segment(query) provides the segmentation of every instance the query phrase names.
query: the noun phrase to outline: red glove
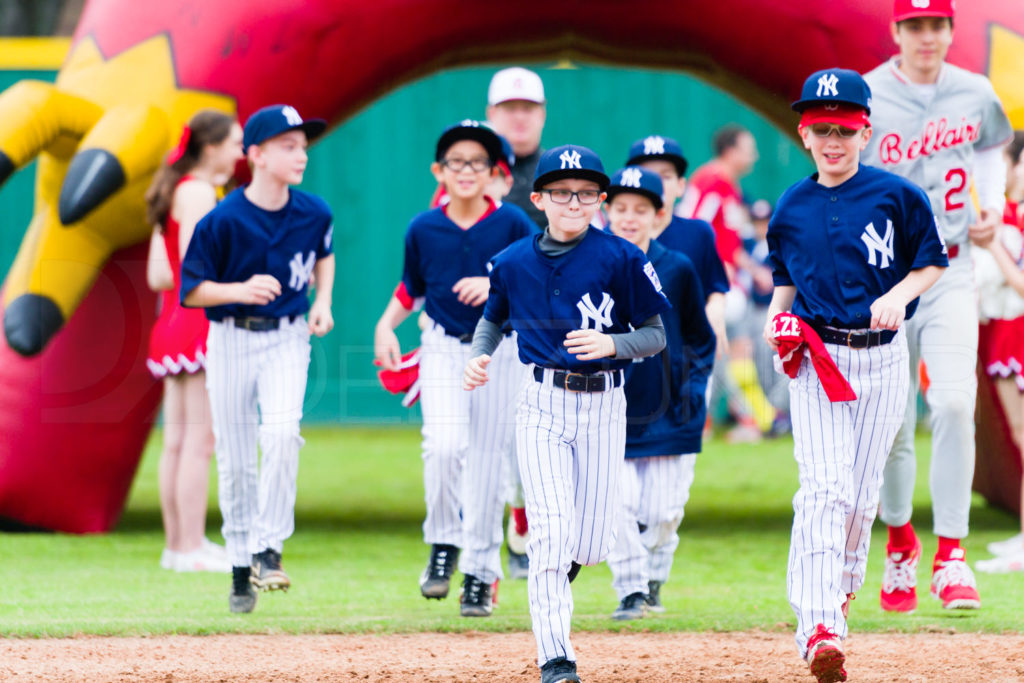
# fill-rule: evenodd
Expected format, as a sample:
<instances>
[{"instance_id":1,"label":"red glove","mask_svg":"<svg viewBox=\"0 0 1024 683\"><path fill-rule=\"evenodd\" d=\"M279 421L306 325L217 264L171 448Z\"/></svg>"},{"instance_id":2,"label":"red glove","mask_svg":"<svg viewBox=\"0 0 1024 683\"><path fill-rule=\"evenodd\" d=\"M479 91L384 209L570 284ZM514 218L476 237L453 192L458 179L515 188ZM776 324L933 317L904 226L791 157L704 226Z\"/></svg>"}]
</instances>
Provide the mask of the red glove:
<instances>
[{"instance_id":1,"label":"red glove","mask_svg":"<svg viewBox=\"0 0 1024 683\"><path fill-rule=\"evenodd\" d=\"M378 378L384 388L391 393L396 394L404 393L405 396L402 401L402 406L411 407L418 399L420 394L419 371L420 349L416 348L402 356L398 371L382 370L378 372ZM380 364L376 360L375 364Z\"/></svg>"},{"instance_id":2,"label":"red glove","mask_svg":"<svg viewBox=\"0 0 1024 683\"><path fill-rule=\"evenodd\" d=\"M775 338L779 343L778 351L785 372L792 378L796 377L805 352L809 351L814 368L830 401L835 402L856 400L856 395L848 382L842 375L817 333L803 322L799 317L790 313L782 312L773 318L773 331Z\"/></svg>"}]
</instances>

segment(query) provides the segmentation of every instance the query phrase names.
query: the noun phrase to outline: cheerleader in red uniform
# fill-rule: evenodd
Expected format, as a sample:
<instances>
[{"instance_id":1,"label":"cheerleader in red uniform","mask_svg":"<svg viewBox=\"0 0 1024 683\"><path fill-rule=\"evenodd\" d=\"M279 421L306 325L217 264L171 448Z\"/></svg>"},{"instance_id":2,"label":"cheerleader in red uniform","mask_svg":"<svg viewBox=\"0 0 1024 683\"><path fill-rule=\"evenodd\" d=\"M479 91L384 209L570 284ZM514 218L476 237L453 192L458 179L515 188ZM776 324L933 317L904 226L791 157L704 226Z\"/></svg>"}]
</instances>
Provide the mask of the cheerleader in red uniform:
<instances>
[{"instance_id":1,"label":"cheerleader in red uniform","mask_svg":"<svg viewBox=\"0 0 1024 683\"><path fill-rule=\"evenodd\" d=\"M1018 449L1024 448L1024 234L1024 131L1018 131L1005 150L1007 169L1007 199L1003 225L990 240L974 243L988 250L978 255L980 260L988 261L988 269L978 268L981 314L989 313L989 320L981 324L979 332L979 356L986 373L994 379L998 395ZM1004 541L989 544L988 548L996 557L976 562L978 571L993 572L1024 571L1024 532ZM1024 529L1024 511L1022 511L1022 529ZM988 284L996 285L989 290Z\"/></svg>"},{"instance_id":2,"label":"cheerleader in red uniform","mask_svg":"<svg viewBox=\"0 0 1024 683\"><path fill-rule=\"evenodd\" d=\"M242 129L232 116L207 109L195 115L184 130L178 146L170 152L156 174L146 196L148 222L154 226L147 265L147 284L160 294L160 312L151 334L147 364L153 376L164 381L164 443L159 466L159 491L166 543L161 559L161 567L181 571L232 571L223 547L206 539L205 525L210 459L215 446L204 370L208 324L203 309L186 309L179 305L181 255L185 253L197 222L217 204L217 190L231 179L237 161L242 158Z\"/></svg>"}]
</instances>

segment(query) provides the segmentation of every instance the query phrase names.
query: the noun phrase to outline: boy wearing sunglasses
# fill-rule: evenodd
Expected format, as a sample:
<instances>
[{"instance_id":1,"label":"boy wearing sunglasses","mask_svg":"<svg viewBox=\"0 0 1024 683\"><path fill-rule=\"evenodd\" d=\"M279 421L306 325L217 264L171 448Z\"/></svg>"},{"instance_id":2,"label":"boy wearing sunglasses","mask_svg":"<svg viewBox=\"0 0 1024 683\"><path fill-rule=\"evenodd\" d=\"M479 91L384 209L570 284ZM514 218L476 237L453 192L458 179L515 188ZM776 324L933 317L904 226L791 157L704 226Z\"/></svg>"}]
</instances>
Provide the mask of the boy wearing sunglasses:
<instances>
[{"instance_id":1,"label":"boy wearing sunglasses","mask_svg":"<svg viewBox=\"0 0 1024 683\"><path fill-rule=\"evenodd\" d=\"M817 168L817 173L793 185L782 195L768 228L767 240L775 287L764 334L766 342L779 352L781 364L790 376L791 414L800 487L793 500L794 516L787 576L788 597L797 618L796 643L819 683L846 681L842 640L846 636L849 601L863 584L870 537L886 457L901 423L909 382L908 355L903 323L914 314L918 297L937 280L949 261L926 194L909 181L889 173L860 165L860 154L871 139L869 87L857 72L843 69L828 69L811 74L793 108L801 114L799 133Z\"/></svg>"},{"instance_id":2,"label":"boy wearing sunglasses","mask_svg":"<svg viewBox=\"0 0 1024 683\"><path fill-rule=\"evenodd\" d=\"M665 347L665 329L660 315L671 308L652 265L641 250L620 237L589 227L610 182L597 155L583 146L566 145L546 151L538 162L531 201L545 213L548 225L542 235L518 241L491 260L490 296L476 330L462 385L469 391L483 387L493 375L491 356L506 320L518 334L520 360L529 366L528 377L520 397L516 417L516 448L530 529L527 551L529 562L528 593L542 682L578 681L575 653L569 641L573 601L569 584L581 565L594 565L608 557L615 534L626 437L626 401L623 389L623 371L634 359L654 355Z\"/></svg>"},{"instance_id":3,"label":"boy wearing sunglasses","mask_svg":"<svg viewBox=\"0 0 1024 683\"><path fill-rule=\"evenodd\" d=\"M431 320L421 335L419 380L421 395L425 502L424 541L431 546L431 555L419 581L421 594L428 599L446 598L457 562L464 576L459 612L466 617L487 617L493 612L491 585L502 576L500 557L503 507L502 463L513 436L511 415L524 370L515 358L515 343L507 339L496 351L492 369L497 381L483 392L470 396L461 389L460 376L469 356L471 336L488 297L487 263L493 256L518 239L538 231L524 211L510 204L498 204L486 194L487 186L498 174L497 163L504 155L500 138L487 126L472 120L465 120L446 129L437 142L435 160L431 167L437 181L447 189L449 203L415 216L406 232L404 266L401 285L389 302L375 329L375 357L385 370L397 370L403 359L394 329L412 314L414 307L403 303L403 298L425 299L424 309Z\"/></svg>"}]
</instances>

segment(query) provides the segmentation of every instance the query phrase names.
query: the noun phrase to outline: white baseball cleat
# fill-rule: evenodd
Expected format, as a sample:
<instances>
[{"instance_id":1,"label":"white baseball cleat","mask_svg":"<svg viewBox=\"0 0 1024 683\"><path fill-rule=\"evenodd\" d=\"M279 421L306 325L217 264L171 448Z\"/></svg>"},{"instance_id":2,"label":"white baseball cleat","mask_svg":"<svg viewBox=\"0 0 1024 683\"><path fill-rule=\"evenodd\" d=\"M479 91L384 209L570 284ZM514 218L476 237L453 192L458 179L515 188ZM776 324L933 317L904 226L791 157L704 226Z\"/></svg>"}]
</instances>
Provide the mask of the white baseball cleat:
<instances>
[{"instance_id":1,"label":"white baseball cleat","mask_svg":"<svg viewBox=\"0 0 1024 683\"><path fill-rule=\"evenodd\" d=\"M987 550L992 554L998 556L1019 554L1024 551L1024 534L1018 534L1003 541L992 542L987 545Z\"/></svg>"}]
</instances>

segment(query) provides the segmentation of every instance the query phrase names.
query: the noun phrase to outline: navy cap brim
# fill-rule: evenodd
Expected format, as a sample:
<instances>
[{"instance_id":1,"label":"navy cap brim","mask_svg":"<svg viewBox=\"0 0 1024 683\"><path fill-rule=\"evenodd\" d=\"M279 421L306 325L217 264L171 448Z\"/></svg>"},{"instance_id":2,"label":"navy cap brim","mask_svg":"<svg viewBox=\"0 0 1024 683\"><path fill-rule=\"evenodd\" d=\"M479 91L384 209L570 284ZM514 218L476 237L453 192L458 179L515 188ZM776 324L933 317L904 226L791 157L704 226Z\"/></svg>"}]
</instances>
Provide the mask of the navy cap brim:
<instances>
[{"instance_id":1,"label":"navy cap brim","mask_svg":"<svg viewBox=\"0 0 1024 683\"><path fill-rule=\"evenodd\" d=\"M461 140L471 140L480 143L485 149L492 163L495 164L505 156L500 139L495 132L484 126L458 126L444 132L438 140L435 156L435 161L441 161L447 151L452 145Z\"/></svg>"},{"instance_id":2,"label":"navy cap brim","mask_svg":"<svg viewBox=\"0 0 1024 683\"><path fill-rule=\"evenodd\" d=\"M669 161L675 166L677 173L680 177L684 177L688 167L688 163L685 158L672 154L651 154L649 155L641 155L632 157L626 161L626 166L636 166L641 164L646 161Z\"/></svg>"},{"instance_id":3,"label":"navy cap brim","mask_svg":"<svg viewBox=\"0 0 1024 683\"><path fill-rule=\"evenodd\" d=\"M660 210L664 205L662 196L644 188L638 188L616 185L608 187L606 202L610 203L616 196L623 194L637 194L645 197L652 201L656 210Z\"/></svg>"},{"instance_id":4,"label":"navy cap brim","mask_svg":"<svg viewBox=\"0 0 1024 683\"><path fill-rule=\"evenodd\" d=\"M533 183L533 191L540 191L548 184L560 180L570 178L574 178L592 181L597 183L601 191L606 191L609 185L610 181L609 177L605 174L595 170L585 169L556 169L537 177Z\"/></svg>"}]
</instances>

